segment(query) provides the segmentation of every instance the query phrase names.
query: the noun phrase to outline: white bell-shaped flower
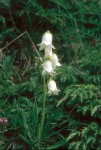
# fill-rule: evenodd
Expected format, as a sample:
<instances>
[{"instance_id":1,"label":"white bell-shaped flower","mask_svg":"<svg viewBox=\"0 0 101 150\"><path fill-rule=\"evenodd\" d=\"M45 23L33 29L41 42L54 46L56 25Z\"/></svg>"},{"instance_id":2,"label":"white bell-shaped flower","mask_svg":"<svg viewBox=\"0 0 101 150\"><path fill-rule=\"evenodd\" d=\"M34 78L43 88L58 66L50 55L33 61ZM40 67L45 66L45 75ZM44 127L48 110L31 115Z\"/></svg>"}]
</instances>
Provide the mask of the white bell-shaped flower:
<instances>
[{"instance_id":1,"label":"white bell-shaped flower","mask_svg":"<svg viewBox=\"0 0 101 150\"><path fill-rule=\"evenodd\" d=\"M55 69L56 66L61 66L61 64L59 62L57 55L55 53L51 53L53 54L49 56L49 58L52 64L53 69Z\"/></svg>"},{"instance_id":2,"label":"white bell-shaped flower","mask_svg":"<svg viewBox=\"0 0 101 150\"><path fill-rule=\"evenodd\" d=\"M52 34L48 31L46 32L45 32L42 38L42 43L44 43L46 45L51 45L52 43Z\"/></svg>"},{"instance_id":3,"label":"white bell-shaped flower","mask_svg":"<svg viewBox=\"0 0 101 150\"><path fill-rule=\"evenodd\" d=\"M42 40L41 44L38 45L40 46L39 50L42 50L46 48L44 47L51 46L49 47L55 49L55 48L52 44L52 34L48 31L46 32L45 32L42 38Z\"/></svg>"},{"instance_id":4,"label":"white bell-shaped flower","mask_svg":"<svg viewBox=\"0 0 101 150\"><path fill-rule=\"evenodd\" d=\"M48 93L49 95L53 94L58 95L58 94L60 90L57 89L56 82L55 81L51 79L50 81L49 79L48 86Z\"/></svg>"},{"instance_id":5,"label":"white bell-shaped flower","mask_svg":"<svg viewBox=\"0 0 101 150\"><path fill-rule=\"evenodd\" d=\"M47 60L43 63L43 69L44 69L42 73L44 75L48 73L50 74L54 73L52 66L52 65L51 61Z\"/></svg>"}]
</instances>

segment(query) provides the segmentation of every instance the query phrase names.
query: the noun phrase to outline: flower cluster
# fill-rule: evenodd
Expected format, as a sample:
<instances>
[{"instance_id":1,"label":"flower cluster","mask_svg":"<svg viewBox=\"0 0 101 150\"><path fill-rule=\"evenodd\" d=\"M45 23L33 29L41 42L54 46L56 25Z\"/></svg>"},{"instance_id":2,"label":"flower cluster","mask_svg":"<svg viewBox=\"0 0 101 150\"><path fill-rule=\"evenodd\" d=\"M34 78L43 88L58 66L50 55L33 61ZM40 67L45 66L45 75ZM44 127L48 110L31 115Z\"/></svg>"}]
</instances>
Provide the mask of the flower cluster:
<instances>
[{"instance_id":1,"label":"flower cluster","mask_svg":"<svg viewBox=\"0 0 101 150\"><path fill-rule=\"evenodd\" d=\"M57 66L61 66L61 64L59 62L58 58L56 54L52 52L52 49L56 49L55 48L52 44L52 34L48 31L46 32L45 32L42 38L42 41L40 45L39 43L40 48L39 46L39 50L44 50L45 52L45 60L42 65L43 66L43 70L42 75L44 75L49 74L51 77L49 81L48 82L48 94L51 95L52 93L56 95L57 95L60 90L57 89L56 83L52 78L52 77L55 72L55 70Z\"/></svg>"},{"instance_id":2,"label":"flower cluster","mask_svg":"<svg viewBox=\"0 0 101 150\"><path fill-rule=\"evenodd\" d=\"M0 123L3 123L1 124L6 125L8 121L8 119L6 118L0 118Z\"/></svg>"}]
</instances>

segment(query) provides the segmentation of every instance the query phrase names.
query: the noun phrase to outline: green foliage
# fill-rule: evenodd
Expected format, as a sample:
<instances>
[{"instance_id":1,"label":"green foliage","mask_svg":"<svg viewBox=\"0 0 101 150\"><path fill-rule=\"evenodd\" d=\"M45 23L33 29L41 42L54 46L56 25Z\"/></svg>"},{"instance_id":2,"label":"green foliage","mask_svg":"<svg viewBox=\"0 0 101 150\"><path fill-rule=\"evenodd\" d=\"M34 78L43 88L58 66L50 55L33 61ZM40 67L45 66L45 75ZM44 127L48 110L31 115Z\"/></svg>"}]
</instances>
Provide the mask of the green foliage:
<instances>
[{"instance_id":1,"label":"green foliage","mask_svg":"<svg viewBox=\"0 0 101 150\"><path fill-rule=\"evenodd\" d=\"M69 149L78 150L101 149L101 82L101 10L101 4L100 0L67 0L69 1L61 0L15 0L0 0L0 49L5 47L0 53L0 118L4 117L8 119L8 123L3 127L0 123L0 148L9 150L20 149L25 149L29 150L34 149ZM56 81L61 91L59 96L47 96L45 112L45 121L41 137L40 136L40 126L42 115L43 87L43 79L41 75L41 62L27 34L23 34L19 39L15 39L25 31L27 31L36 45L40 43L43 33L48 30L54 35L53 43L58 49L54 50L58 53L62 66L57 69ZM5 46L13 40L15 41L7 47ZM43 55L42 51L39 55Z\"/></svg>"},{"instance_id":2,"label":"green foliage","mask_svg":"<svg viewBox=\"0 0 101 150\"><path fill-rule=\"evenodd\" d=\"M93 122L92 123L85 127L79 131L74 131L68 136L67 140L68 142L71 141L69 145L69 149L81 149L85 150L90 148L93 149L96 147L97 148L99 148L101 145L100 139L101 137L101 130L97 123ZM73 142L73 138L75 141L76 142Z\"/></svg>"}]
</instances>

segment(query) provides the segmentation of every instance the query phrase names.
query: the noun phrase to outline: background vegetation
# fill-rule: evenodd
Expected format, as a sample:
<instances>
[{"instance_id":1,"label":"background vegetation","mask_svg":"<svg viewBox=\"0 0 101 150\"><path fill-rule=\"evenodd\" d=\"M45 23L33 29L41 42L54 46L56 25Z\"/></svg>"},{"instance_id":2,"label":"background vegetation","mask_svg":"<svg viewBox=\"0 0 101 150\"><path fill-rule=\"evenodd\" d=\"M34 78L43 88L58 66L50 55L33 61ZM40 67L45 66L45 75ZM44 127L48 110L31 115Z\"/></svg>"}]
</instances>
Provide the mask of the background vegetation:
<instances>
[{"instance_id":1,"label":"background vegetation","mask_svg":"<svg viewBox=\"0 0 101 150\"><path fill-rule=\"evenodd\" d=\"M53 96L47 97L45 113L46 114L45 123L40 141L38 138L38 134L39 126L42 114L43 90L43 81L40 68L40 61L36 52L27 34L26 33L0 52L0 118L8 118L8 123L5 125L0 124L0 150L4 149L11 150L17 149L22 150L45 149L49 150L56 149L69 149L78 150L101 149L101 0L27 0L0 0L0 47L1 49L24 32L27 31L36 46L40 43L43 33L49 30L53 35L53 45L57 48L55 51L58 55L62 64L62 65L57 71L56 79L58 86L61 90L61 93L57 96ZM41 51L39 55L44 55Z\"/></svg>"}]
</instances>

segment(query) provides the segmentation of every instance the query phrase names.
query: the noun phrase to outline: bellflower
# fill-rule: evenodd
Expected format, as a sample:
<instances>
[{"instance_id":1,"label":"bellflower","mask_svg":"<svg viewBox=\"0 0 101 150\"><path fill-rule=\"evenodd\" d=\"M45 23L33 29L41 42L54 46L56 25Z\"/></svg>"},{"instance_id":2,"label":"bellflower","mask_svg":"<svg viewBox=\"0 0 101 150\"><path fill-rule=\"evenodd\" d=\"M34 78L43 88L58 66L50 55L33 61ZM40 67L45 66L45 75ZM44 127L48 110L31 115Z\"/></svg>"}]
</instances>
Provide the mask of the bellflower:
<instances>
[{"instance_id":1,"label":"bellflower","mask_svg":"<svg viewBox=\"0 0 101 150\"><path fill-rule=\"evenodd\" d=\"M42 38L42 40L41 44L38 45L40 46L39 50L43 50L44 49L48 46L51 48L55 49L55 48L52 44L52 34L48 31L46 32L45 32Z\"/></svg>"},{"instance_id":2,"label":"bellflower","mask_svg":"<svg viewBox=\"0 0 101 150\"><path fill-rule=\"evenodd\" d=\"M42 73L44 75L47 73L51 74L54 73L52 66L52 63L48 60L46 60L43 64L43 69L44 69Z\"/></svg>"},{"instance_id":3,"label":"bellflower","mask_svg":"<svg viewBox=\"0 0 101 150\"><path fill-rule=\"evenodd\" d=\"M48 47L45 47L45 57L51 56L52 54L52 48L50 46L46 46Z\"/></svg>"},{"instance_id":4,"label":"bellflower","mask_svg":"<svg viewBox=\"0 0 101 150\"><path fill-rule=\"evenodd\" d=\"M53 54L49 56L49 58L52 64L53 69L55 69L56 66L61 66L61 64L59 63L57 55L55 53L51 53Z\"/></svg>"},{"instance_id":5,"label":"bellflower","mask_svg":"<svg viewBox=\"0 0 101 150\"><path fill-rule=\"evenodd\" d=\"M55 48L52 44L52 35L48 30L47 33L46 31L42 37L42 41L40 45L39 43L40 48L39 46L39 50L43 50L44 49L45 54L44 58L46 59L43 63L42 65L43 67L42 75L46 75L48 73L51 77L52 78L53 77L53 73L55 73L54 71L57 66L61 66L61 64L59 62L58 58L56 54L52 52L52 49L56 49ZM48 85L48 93L49 95L53 94L58 95L58 94L60 90L59 91L56 85L56 82L52 79L50 79L48 82L47 87Z\"/></svg>"},{"instance_id":6,"label":"bellflower","mask_svg":"<svg viewBox=\"0 0 101 150\"><path fill-rule=\"evenodd\" d=\"M58 92L61 91L57 89L56 82L55 81L51 79L50 81L49 79L48 86L48 94L51 95L52 93L56 95L58 95Z\"/></svg>"}]
</instances>

